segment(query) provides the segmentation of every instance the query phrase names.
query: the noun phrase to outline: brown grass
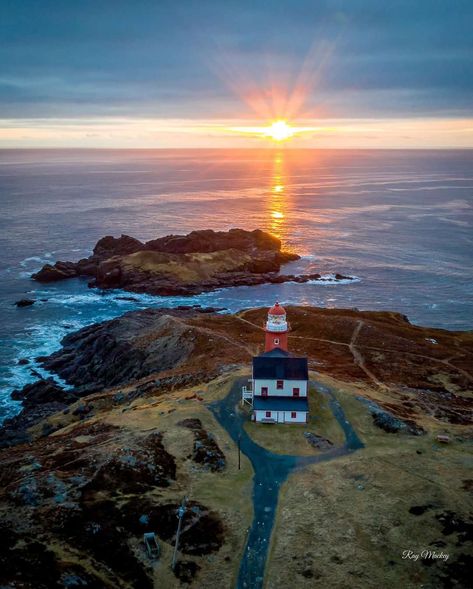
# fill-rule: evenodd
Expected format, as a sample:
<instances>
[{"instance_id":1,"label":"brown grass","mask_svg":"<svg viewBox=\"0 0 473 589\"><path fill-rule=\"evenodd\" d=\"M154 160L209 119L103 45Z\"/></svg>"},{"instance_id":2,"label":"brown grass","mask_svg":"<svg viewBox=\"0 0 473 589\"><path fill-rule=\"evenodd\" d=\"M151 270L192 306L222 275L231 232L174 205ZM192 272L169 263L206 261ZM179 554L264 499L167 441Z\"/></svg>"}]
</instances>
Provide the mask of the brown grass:
<instances>
[{"instance_id":1,"label":"brown grass","mask_svg":"<svg viewBox=\"0 0 473 589\"><path fill-rule=\"evenodd\" d=\"M124 267L167 276L184 283L193 283L211 278L217 274L238 270L251 260L249 255L239 250L230 249L215 252L205 253L173 254L149 251L141 251L124 257L121 262Z\"/></svg>"}]
</instances>

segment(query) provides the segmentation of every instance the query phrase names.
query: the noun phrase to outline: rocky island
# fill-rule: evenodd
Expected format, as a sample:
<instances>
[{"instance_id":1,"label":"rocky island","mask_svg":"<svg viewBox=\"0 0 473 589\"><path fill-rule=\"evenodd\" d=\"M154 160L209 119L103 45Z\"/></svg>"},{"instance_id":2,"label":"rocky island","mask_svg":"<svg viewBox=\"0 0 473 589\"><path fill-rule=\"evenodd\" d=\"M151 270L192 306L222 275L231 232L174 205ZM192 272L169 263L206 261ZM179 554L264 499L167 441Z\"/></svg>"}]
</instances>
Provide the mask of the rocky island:
<instances>
[{"instance_id":1,"label":"rocky island","mask_svg":"<svg viewBox=\"0 0 473 589\"><path fill-rule=\"evenodd\" d=\"M0 434L0 518L1 522L0 585L10 588L47 589L52 587L119 588L235 588L246 541L246 530L253 525L253 466L243 450L239 471L236 441L216 417L222 403L240 416L243 409L237 407L239 388L249 376L250 361L261 345L265 309L251 309L232 314L203 313L191 308L139 310L67 335L60 350L36 361L64 381L40 380L13 394L24 407L18 416L6 422ZM276 513L265 570L266 586L282 589L291 585L312 589L315 583L329 587L376 587L468 587L473 523L469 510L473 483L467 460L471 455L473 334L413 326L400 314L289 306L291 350L309 358L311 421L305 426L285 426L279 437L270 426L257 427L242 416L243 434L269 450L268 461L289 454L309 459L304 467L293 471L281 487L277 506L262 506ZM185 495L189 498L175 571L170 568L176 530L176 510ZM144 532L155 532L162 551L157 562L149 558L142 543ZM355 453L345 453L345 423L349 424L363 443ZM448 559L425 558L405 564L406 549L448 554ZM343 420L334 419L333 402L342 412ZM309 462L325 451L334 458Z\"/></svg>"},{"instance_id":2,"label":"rocky island","mask_svg":"<svg viewBox=\"0 0 473 589\"><path fill-rule=\"evenodd\" d=\"M281 240L261 230L247 231L240 229L232 229L227 232L216 232L212 230L193 231L187 235L170 235L145 242L123 235L118 239L108 235L97 242L90 257L74 262L57 262L53 265L47 264L31 278L40 282L51 282L74 277L90 277L89 286L105 289L118 288L133 292L164 296L173 295L194 295L224 287L239 286L249 286L266 283L304 282L321 280L321 275L317 273L308 275L285 275L279 273L282 265L298 259L299 255L281 250ZM331 280L351 280L346 276L335 274Z\"/></svg>"}]
</instances>

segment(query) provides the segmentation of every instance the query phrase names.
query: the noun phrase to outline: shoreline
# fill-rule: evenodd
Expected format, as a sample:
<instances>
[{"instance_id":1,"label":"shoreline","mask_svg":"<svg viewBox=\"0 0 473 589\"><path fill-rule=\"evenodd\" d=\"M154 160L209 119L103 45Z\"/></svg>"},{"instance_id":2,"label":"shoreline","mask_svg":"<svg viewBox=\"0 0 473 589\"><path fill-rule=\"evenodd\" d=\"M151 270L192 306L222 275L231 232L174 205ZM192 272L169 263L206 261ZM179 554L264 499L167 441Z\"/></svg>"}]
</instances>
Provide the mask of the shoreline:
<instances>
[{"instance_id":1,"label":"shoreline","mask_svg":"<svg viewBox=\"0 0 473 589\"><path fill-rule=\"evenodd\" d=\"M12 401L9 397L13 390L34 382L37 377L30 373L32 369L42 374L47 378L54 378L61 386L65 386L57 376L43 369L34 359L38 356L48 355L61 348L61 340L69 334L88 326L99 324L114 318L120 317L124 314L149 308L167 308L174 309L188 303L192 305L213 306L213 296L218 293L206 293L191 297L159 297L137 294L135 301L127 300L128 292L119 289L107 291L103 293L94 292L87 288L84 277L72 280L78 280L81 285L73 294L68 294L67 291L50 296L47 303L39 302L39 305L47 305L51 299L59 301L65 298L88 297L96 298L99 304L102 300L108 306L112 303L117 306L114 310L96 311L101 317L92 319L84 322L80 315L65 319L59 324L52 318L43 325L38 323L37 327L39 340L29 348L18 347L9 364L4 366L3 370L10 373L9 381L4 381L8 397L2 402L5 408L3 418L0 413L0 427L4 420L16 415L20 409L16 401ZM473 332L473 327L469 329L452 329L428 325L418 322L414 322L408 317L409 322L416 327L439 330L451 333L468 334ZM355 310L349 306L338 306L332 309L343 311ZM218 312L226 314L237 313L240 309L226 309ZM36 312L37 305L31 309L21 309L17 312L23 313ZM67 308L76 308L76 312L81 308L68 303ZM388 309L382 309L376 311L387 312L399 312ZM23 358L28 359L28 364L20 364ZM47 338L41 338L41 333L48 334ZM364 312L371 309L354 309ZM250 287L235 287L240 290ZM331 308L320 306L322 310ZM289 301L281 300L282 305ZM173 303L168 299L176 299ZM342 282L336 286L343 286Z\"/></svg>"}]
</instances>

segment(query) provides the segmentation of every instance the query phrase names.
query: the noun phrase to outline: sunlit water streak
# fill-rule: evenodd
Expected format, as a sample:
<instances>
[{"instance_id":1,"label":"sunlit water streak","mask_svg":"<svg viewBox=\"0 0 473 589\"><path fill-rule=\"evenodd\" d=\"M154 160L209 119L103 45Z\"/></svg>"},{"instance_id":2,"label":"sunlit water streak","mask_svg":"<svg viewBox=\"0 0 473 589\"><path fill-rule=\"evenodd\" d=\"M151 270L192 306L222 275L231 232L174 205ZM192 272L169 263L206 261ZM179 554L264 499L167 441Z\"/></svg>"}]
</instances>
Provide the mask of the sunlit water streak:
<instances>
[{"instance_id":1,"label":"sunlit water streak","mask_svg":"<svg viewBox=\"0 0 473 589\"><path fill-rule=\"evenodd\" d=\"M282 301L331 307L356 307L362 309L394 309L407 315L413 322L452 329L472 328L472 234L473 152L469 151L228 151L158 150L154 151L72 150L4 150L0 152L0 244L2 255L0 274L1 349L0 354L0 417L13 409L8 392L34 379L30 367L38 368L33 359L59 348L61 338L71 330L139 308L195 303L225 307L230 310ZM357 276L359 280L348 284L323 283L268 285L227 289L187 299L138 296L138 301L119 300L120 293L101 293L88 289L86 281L75 280L44 286L31 281L28 276L43 264L58 259L78 259L89 254L94 243L103 235L126 233L145 240L169 233L183 233L200 228L228 229L233 226L267 229L280 236L286 247L304 255L301 260L286 267L284 272L340 272ZM32 307L18 310L12 303L27 295L39 301ZM18 358L29 358L31 365L17 366Z\"/></svg>"}]
</instances>

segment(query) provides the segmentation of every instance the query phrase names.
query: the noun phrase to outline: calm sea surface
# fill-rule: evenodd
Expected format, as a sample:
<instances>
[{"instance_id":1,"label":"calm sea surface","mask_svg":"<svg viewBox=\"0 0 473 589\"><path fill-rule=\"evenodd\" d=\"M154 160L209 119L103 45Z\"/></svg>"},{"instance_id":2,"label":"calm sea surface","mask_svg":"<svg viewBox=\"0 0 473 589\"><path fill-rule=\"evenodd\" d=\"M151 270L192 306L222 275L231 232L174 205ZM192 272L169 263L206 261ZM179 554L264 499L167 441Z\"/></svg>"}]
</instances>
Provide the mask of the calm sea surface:
<instances>
[{"instance_id":1,"label":"calm sea surface","mask_svg":"<svg viewBox=\"0 0 473 589\"><path fill-rule=\"evenodd\" d=\"M462 331L473 327L472 227L473 223L473 151L421 151L211 150L0 150L0 332L0 419L18 409L8 396L11 390L35 379L31 372L35 357L56 350L62 337L71 330L139 308L194 303L226 307L231 310L279 301L323 306L397 310L407 315L412 322ZM228 229L234 227L267 229L280 237L286 247L303 255L302 260L285 267L285 272L349 273L359 279L351 284L291 284L233 288L188 299L139 296L139 303L119 300L120 292L101 293L88 289L85 281L73 280L46 286L31 281L29 275L47 262L78 259L89 254L96 241L103 235L125 233L144 240L171 233L185 233L198 228ZM38 300L34 306L18 310L13 303L23 296ZM30 365L18 366L20 357L30 359Z\"/></svg>"}]
</instances>

